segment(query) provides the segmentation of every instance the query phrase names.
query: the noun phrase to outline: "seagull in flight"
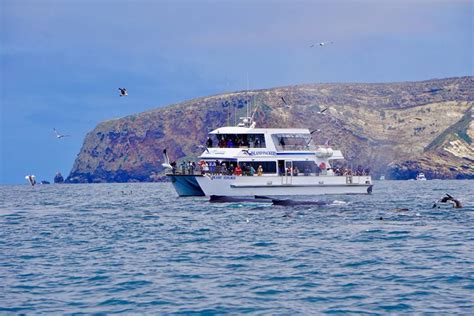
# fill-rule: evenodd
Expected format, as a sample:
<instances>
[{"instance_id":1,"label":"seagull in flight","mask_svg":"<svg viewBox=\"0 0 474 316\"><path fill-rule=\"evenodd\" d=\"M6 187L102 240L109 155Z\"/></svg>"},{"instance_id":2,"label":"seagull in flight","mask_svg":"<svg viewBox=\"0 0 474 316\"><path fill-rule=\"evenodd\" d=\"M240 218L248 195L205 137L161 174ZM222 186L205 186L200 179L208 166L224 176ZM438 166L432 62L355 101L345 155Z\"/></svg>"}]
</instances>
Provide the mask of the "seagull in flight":
<instances>
[{"instance_id":1,"label":"seagull in flight","mask_svg":"<svg viewBox=\"0 0 474 316\"><path fill-rule=\"evenodd\" d=\"M33 175L27 175L26 177L25 175L25 179L29 181L29 182L33 187L36 183L35 176Z\"/></svg>"},{"instance_id":2,"label":"seagull in flight","mask_svg":"<svg viewBox=\"0 0 474 316\"><path fill-rule=\"evenodd\" d=\"M282 95L281 97L280 97L283 102L285 105L285 106L289 108L290 107Z\"/></svg>"},{"instance_id":3,"label":"seagull in flight","mask_svg":"<svg viewBox=\"0 0 474 316\"><path fill-rule=\"evenodd\" d=\"M318 114L325 115L325 113L328 109L329 108L325 108L317 112Z\"/></svg>"},{"instance_id":4,"label":"seagull in flight","mask_svg":"<svg viewBox=\"0 0 474 316\"><path fill-rule=\"evenodd\" d=\"M53 130L55 133L57 138L60 139L64 137L68 137L71 135L66 135L60 134L54 127Z\"/></svg>"},{"instance_id":5,"label":"seagull in flight","mask_svg":"<svg viewBox=\"0 0 474 316\"><path fill-rule=\"evenodd\" d=\"M328 44L332 44L335 42L331 41L327 41L325 42L321 42L316 45L318 45L322 47L328 45ZM313 44L310 46L311 48L315 46L315 44Z\"/></svg>"},{"instance_id":6,"label":"seagull in flight","mask_svg":"<svg viewBox=\"0 0 474 316\"><path fill-rule=\"evenodd\" d=\"M120 94L119 92L120 97L126 96L128 95L127 90L126 88L118 88L120 92Z\"/></svg>"}]
</instances>

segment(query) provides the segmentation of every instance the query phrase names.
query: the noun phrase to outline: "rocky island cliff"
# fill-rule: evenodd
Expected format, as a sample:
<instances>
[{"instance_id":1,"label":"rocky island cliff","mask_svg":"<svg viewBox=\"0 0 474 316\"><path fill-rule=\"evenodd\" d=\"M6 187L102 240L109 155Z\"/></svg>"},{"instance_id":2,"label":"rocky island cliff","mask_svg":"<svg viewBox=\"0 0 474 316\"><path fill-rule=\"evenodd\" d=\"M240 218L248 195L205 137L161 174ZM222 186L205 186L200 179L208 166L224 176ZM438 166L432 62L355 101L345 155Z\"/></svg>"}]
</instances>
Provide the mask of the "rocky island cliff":
<instances>
[{"instance_id":1,"label":"rocky island cliff","mask_svg":"<svg viewBox=\"0 0 474 316\"><path fill-rule=\"evenodd\" d=\"M84 182L111 182L156 181L162 174L162 150L166 147L172 160L197 155L203 151L197 145L204 144L208 132L218 127L234 124L236 117L245 116L247 103L256 111L255 119L258 127L276 127L320 129L321 132L312 134L315 142L321 144L327 141L335 148L341 149L347 160L354 165L370 166L375 177L385 175L387 179L413 179L420 170L429 178L448 179L474 179L474 109L474 77L460 77L416 82L386 83L376 84L354 83L309 84L258 90L227 93L195 99L114 120L102 122L92 131L88 133L66 181L75 183ZM319 111L327 108L326 115L320 115Z\"/></svg>"}]
</instances>

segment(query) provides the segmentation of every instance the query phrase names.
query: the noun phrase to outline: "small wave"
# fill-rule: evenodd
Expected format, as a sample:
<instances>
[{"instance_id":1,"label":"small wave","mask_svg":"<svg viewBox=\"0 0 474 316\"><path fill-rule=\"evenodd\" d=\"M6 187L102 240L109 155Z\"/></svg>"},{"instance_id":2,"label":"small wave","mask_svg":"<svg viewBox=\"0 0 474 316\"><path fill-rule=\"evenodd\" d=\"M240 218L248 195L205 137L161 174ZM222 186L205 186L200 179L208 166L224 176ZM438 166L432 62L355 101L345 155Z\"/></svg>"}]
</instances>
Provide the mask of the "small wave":
<instances>
[{"instance_id":1,"label":"small wave","mask_svg":"<svg viewBox=\"0 0 474 316\"><path fill-rule=\"evenodd\" d=\"M348 204L348 202L340 200L335 200L329 205L344 205Z\"/></svg>"}]
</instances>

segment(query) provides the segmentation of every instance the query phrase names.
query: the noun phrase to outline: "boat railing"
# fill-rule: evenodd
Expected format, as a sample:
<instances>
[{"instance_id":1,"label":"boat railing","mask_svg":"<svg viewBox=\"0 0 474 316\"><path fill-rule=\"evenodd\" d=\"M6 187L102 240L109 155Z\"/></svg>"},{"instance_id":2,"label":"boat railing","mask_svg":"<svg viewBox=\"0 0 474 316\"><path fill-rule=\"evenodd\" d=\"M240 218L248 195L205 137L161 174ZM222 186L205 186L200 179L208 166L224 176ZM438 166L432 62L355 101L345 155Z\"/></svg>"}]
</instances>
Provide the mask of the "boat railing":
<instances>
[{"instance_id":1,"label":"boat railing","mask_svg":"<svg viewBox=\"0 0 474 316\"><path fill-rule=\"evenodd\" d=\"M291 167L286 169L282 169L277 172L272 172L264 171L262 175L269 176L314 176L345 176L347 183L352 183L353 176L370 176L370 169L358 169L354 170L347 168L332 168L313 170L309 169L299 170L296 168ZM182 165L173 167L170 173L176 175L202 175L206 174L213 175L225 175L248 176L258 176L258 172L244 167L240 169L230 168L226 166L222 165L206 166L198 164L193 165Z\"/></svg>"},{"instance_id":2,"label":"boat railing","mask_svg":"<svg viewBox=\"0 0 474 316\"><path fill-rule=\"evenodd\" d=\"M369 176L369 174L361 174L357 173L351 174L343 174L331 172L327 172L323 171L318 173L319 172L309 172L301 171L303 172L271 173L263 173L262 176L279 176L286 177L290 176L297 177L320 177L335 176L346 177L346 183L352 183L354 177L365 176ZM252 173L248 171L244 171L237 173L233 171L229 170L214 170L213 172L209 171L204 171L200 168L193 169L187 168L185 169L173 169L167 174L178 175L192 175L197 176L206 175L224 175L231 176L229 175L240 176L258 176L258 172Z\"/></svg>"}]
</instances>

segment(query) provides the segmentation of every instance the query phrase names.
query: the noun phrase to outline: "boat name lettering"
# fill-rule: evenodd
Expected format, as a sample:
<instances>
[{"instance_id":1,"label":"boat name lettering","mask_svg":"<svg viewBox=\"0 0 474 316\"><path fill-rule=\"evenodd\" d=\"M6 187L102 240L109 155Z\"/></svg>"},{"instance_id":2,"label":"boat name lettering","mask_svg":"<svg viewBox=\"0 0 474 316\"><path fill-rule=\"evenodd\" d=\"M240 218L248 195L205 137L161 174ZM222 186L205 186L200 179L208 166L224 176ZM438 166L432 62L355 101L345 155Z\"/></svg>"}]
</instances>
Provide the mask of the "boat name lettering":
<instances>
[{"instance_id":1,"label":"boat name lettering","mask_svg":"<svg viewBox=\"0 0 474 316\"><path fill-rule=\"evenodd\" d=\"M227 180L234 180L237 178L234 176L227 176L217 175L215 176L211 176L210 179L213 180L222 180L220 179Z\"/></svg>"},{"instance_id":2,"label":"boat name lettering","mask_svg":"<svg viewBox=\"0 0 474 316\"><path fill-rule=\"evenodd\" d=\"M278 154L275 152L277 151L249 151L249 155L252 156L257 156L268 155L270 156Z\"/></svg>"}]
</instances>

